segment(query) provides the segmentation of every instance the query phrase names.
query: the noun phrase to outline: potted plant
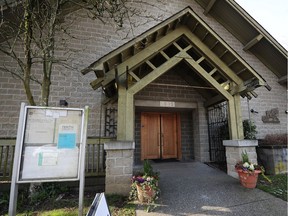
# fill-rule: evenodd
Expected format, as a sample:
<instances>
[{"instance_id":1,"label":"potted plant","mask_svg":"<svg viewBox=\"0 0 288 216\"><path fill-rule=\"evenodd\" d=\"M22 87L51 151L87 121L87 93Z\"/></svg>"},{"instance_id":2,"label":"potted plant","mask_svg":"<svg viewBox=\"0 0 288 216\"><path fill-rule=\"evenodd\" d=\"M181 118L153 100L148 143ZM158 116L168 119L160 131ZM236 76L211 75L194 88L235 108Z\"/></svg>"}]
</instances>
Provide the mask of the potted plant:
<instances>
[{"instance_id":1,"label":"potted plant","mask_svg":"<svg viewBox=\"0 0 288 216\"><path fill-rule=\"evenodd\" d=\"M258 177L258 175L264 170L259 165L251 163L249 160L249 158L247 153L245 150L245 154L243 151L242 154L242 161L237 163L235 166L235 168L238 173L239 178L241 185L247 188L255 188L257 183Z\"/></svg>"},{"instance_id":2,"label":"potted plant","mask_svg":"<svg viewBox=\"0 0 288 216\"><path fill-rule=\"evenodd\" d=\"M155 200L157 200L159 195L160 191L158 184L159 178L159 174L158 172L154 172L152 167L148 160L145 160L144 163L143 167L143 171L137 173L132 177L131 182L132 182L131 186L130 197L129 195L130 200L137 200L141 203L151 204L155 203Z\"/></svg>"}]
</instances>

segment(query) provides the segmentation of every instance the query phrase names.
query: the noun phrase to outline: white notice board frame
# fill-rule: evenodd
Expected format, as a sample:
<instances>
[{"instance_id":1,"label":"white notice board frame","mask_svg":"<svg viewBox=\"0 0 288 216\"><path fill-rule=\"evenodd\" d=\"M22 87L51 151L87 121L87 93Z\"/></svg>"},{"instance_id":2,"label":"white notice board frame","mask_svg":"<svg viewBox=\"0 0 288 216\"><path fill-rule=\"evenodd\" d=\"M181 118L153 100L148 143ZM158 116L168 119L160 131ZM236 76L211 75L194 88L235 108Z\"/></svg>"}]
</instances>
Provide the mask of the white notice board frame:
<instances>
[{"instance_id":1,"label":"white notice board frame","mask_svg":"<svg viewBox=\"0 0 288 216\"><path fill-rule=\"evenodd\" d=\"M88 117L89 113L89 107L85 105L85 109L52 107L46 107L26 106L26 103L21 103L15 150L14 157L12 177L11 182L8 215L12 216L16 215L18 188L19 183L46 182L69 181L75 181L79 180L79 209L78 216L82 216L83 214L84 186L85 188L85 153L87 138ZM76 174L71 179L71 176L60 176L54 176L42 177L36 176L36 178L31 177L27 179L21 179L20 171L22 171L29 167L29 161L27 167L23 166L25 155L21 157L26 149L29 152L26 148L32 147L32 151L39 147L45 147L47 151L40 151L42 154L39 161L39 153L37 156L37 162L42 166L57 166L58 162L58 154L70 152L74 150L78 147L79 149L77 161L78 165ZM30 109L34 109L45 110L46 117L60 118L62 116L69 116L67 113L75 111L81 113L80 117L81 121L77 127L77 122L73 121L61 122L55 130L55 124L57 127L57 122L54 121L54 129L53 136L55 134L53 143L47 134L44 134L39 141L30 136L30 138L25 137L25 133L31 129L32 131L32 135L36 135L33 130L36 128L36 134L46 133L46 130L52 129L45 124L40 129L41 125L36 121L37 127L27 128L27 111ZM49 121L43 121L49 125ZM55 152L55 148L59 150L59 152Z\"/></svg>"},{"instance_id":2,"label":"white notice board frame","mask_svg":"<svg viewBox=\"0 0 288 216\"><path fill-rule=\"evenodd\" d=\"M71 108L49 107L25 106L24 113L24 120L22 130L20 153L18 162L17 183L47 182L64 181L75 181L79 180L80 176L81 157L83 149L84 113L84 109Z\"/></svg>"}]
</instances>

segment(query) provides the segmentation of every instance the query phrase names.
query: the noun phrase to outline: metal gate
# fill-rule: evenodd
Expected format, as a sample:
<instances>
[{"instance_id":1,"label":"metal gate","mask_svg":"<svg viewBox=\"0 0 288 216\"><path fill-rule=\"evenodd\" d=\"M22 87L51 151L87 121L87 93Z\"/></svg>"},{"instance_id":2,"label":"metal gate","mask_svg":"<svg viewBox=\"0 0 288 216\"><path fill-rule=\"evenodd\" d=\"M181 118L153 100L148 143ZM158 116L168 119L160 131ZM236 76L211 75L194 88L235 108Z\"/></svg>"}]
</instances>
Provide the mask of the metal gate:
<instances>
[{"instance_id":1,"label":"metal gate","mask_svg":"<svg viewBox=\"0 0 288 216\"><path fill-rule=\"evenodd\" d=\"M225 148L223 145L223 140L225 140L229 139L228 115L227 104L227 102L222 102L222 103L209 107L208 108L208 121L209 139L209 143L210 161L219 163L226 162Z\"/></svg>"}]
</instances>

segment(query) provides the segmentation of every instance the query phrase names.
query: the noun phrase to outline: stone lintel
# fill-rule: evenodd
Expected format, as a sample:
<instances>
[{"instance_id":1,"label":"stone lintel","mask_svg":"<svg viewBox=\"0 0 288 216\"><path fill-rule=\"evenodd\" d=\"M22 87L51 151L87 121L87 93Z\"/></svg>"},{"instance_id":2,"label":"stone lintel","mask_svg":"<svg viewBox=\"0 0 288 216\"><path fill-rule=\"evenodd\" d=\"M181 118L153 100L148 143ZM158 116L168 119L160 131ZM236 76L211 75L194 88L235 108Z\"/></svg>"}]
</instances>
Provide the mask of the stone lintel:
<instances>
[{"instance_id":1,"label":"stone lintel","mask_svg":"<svg viewBox=\"0 0 288 216\"><path fill-rule=\"evenodd\" d=\"M118 141L110 141L106 143L104 143L104 150L134 150L135 148L135 142L133 141L122 141L116 140Z\"/></svg>"},{"instance_id":2,"label":"stone lintel","mask_svg":"<svg viewBox=\"0 0 288 216\"><path fill-rule=\"evenodd\" d=\"M251 147L255 146L254 147L258 146L258 140L223 140L223 145L227 147Z\"/></svg>"}]
</instances>

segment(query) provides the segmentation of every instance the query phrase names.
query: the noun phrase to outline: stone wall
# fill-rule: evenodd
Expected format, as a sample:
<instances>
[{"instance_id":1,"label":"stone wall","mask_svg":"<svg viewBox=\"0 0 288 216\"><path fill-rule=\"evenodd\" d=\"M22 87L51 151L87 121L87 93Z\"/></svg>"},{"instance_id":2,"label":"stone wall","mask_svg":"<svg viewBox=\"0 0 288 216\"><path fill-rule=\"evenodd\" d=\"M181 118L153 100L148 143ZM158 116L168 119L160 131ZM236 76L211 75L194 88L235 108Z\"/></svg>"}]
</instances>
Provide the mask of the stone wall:
<instances>
[{"instance_id":1,"label":"stone wall","mask_svg":"<svg viewBox=\"0 0 288 216\"><path fill-rule=\"evenodd\" d=\"M91 110L89 118L88 136L100 136L100 118L101 102L104 98L101 90L94 91L88 84L96 78L92 72L84 76L79 71L86 67L99 58L163 20L186 7L189 6L237 52L267 81L272 88L271 92L267 91L264 87L257 89L258 98L253 98L250 102L250 109L258 110L259 114L252 114L252 118L256 123L259 132L257 138L262 138L268 133L282 133L286 132L287 126L287 115L284 113L287 108L287 95L286 88L277 83L278 78L262 63L254 56L248 52L243 51L243 45L235 38L220 24L210 16L205 16L201 7L194 0L156 1L151 2L147 0L149 5L135 3L137 8L141 8L142 13L150 14L160 18L157 20L148 20L144 18L134 17L131 19L137 24L134 30L125 28L121 29L117 28L112 24L104 24L98 20L90 20L84 11L79 10L67 15L66 22L72 24L68 31L75 37L68 40L69 53L70 57L66 63L69 68L58 65L54 65L50 98L50 106L59 106L59 99L65 99L69 103L69 107L83 107L87 104ZM17 79L6 72L0 71L0 138L9 137L15 137L17 128L18 118L21 102L27 102L26 97L21 82ZM268 110L273 108L279 108L279 114L280 124L268 124L262 122L261 117ZM17 64L0 52L1 65L17 70ZM248 118L247 100L242 100L243 118ZM39 85L33 84L33 90L37 102L39 102L40 89ZM57 50L56 56L63 58L67 58L64 46L61 51ZM33 65L33 71L40 75L42 69L40 65ZM185 100L180 89L177 99ZM23 55L22 45L18 45L17 51ZM205 110L199 112L202 120L204 118ZM201 134L207 131L201 127ZM155 96L145 95L148 99ZM58 35L59 40L62 35ZM124 26L128 26L126 22Z\"/></svg>"},{"instance_id":2,"label":"stone wall","mask_svg":"<svg viewBox=\"0 0 288 216\"><path fill-rule=\"evenodd\" d=\"M225 140L224 139L223 144L225 147L226 152L227 170L227 174L235 178L238 178L238 174L235 170L235 166L238 162L242 161L242 153L246 153L247 152L249 159L250 163L257 164L257 157L256 148L254 147L258 146L258 141L256 140Z\"/></svg>"},{"instance_id":3,"label":"stone wall","mask_svg":"<svg viewBox=\"0 0 288 216\"><path fill-rule=\"evenodd\" d=\"M104 148L107 153L106 158L106 166L105 189L105 193L110 194L118 194L129 195L130 188L131 184L131 179L133 171L134 150L135 146L134 142L123 141L116 141L112 142L104 143Z\"/></svg>"}]
</instances>

